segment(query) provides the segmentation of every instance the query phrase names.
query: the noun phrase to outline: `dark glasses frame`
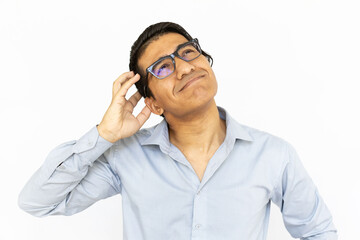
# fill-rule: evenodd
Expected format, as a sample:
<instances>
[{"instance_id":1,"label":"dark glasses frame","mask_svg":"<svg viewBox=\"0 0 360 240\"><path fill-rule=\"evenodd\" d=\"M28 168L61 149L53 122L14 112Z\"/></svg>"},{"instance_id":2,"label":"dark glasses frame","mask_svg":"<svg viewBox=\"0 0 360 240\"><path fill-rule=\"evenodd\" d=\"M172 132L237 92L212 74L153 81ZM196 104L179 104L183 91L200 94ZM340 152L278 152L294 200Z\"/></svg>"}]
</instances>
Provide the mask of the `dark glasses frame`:
<instances>
[{"instance_id":1,"label":"dark glasses frame","mask_svg":"<svg viewBox=\"0 0 360 240\"><path fill-rule=\"evenodd\" d=\"M187 62L191 61L199 57L202 53L199 43L197 38L195 38L191 40L178 46L176 50L172 54L162 57L148 67L146 70L147 73L151 73L154 76L159 79L163 79L167 77L172 74L175 70L176 69L175 60L175 56ZM165 59L171 58L174 65L174 71L164 77L158 77L153 71L154 66ZM178 53L179 50L185 46L192 44L195 43L195 46L198 51L199 51L199 55L196 57L192 59L188 60L181 57Z\"/></svg>"}]
</instances>

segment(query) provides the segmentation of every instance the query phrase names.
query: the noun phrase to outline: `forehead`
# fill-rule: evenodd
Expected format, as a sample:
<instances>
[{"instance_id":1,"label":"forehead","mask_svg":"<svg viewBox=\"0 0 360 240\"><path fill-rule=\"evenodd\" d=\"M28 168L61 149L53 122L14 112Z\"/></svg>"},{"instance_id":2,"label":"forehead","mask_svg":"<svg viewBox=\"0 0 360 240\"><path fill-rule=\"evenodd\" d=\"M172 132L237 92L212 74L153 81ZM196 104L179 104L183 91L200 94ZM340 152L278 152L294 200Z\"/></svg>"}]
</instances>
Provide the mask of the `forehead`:
<instances>
[{"instance_id":1,"label":"forehead","mask_svg":"<svg viewBox=\"0 0 360 240\"><path fill-rule=\"evenodd\" d=\"M188 41L185 37L180 34L176 33L168 33L166 34L161 36L157 39L153 41L147 46L145 50L141 56L138 60L139 66L143 69L145 69L161 57L168 55L172 53L176 50L177 46Z\"/></svg>"}]
</instances>

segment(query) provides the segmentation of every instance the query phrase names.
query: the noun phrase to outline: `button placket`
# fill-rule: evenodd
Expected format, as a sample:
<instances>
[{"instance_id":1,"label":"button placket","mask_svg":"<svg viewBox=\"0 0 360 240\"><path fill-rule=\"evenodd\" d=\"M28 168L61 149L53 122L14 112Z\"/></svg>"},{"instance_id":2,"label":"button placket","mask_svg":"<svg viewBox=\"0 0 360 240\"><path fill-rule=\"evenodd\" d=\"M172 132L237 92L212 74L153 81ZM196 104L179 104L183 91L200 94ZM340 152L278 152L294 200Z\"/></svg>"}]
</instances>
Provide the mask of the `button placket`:
<instances>
[{"instance_id":1,"label":"button placket","mask_svg":"<svg viewBox=\"0 0 360 240\"><path fill-rule=\"evenodd\" d=\"M206 198L205 200L203 191L200 186L196 192L194 192L194 203L193 224L193 230L192 239L196 239L198 238L202 239L202 237L204 234L205 227L206 221L206 215L205 211L206 205Z\"/></svg>"}]
</instances>

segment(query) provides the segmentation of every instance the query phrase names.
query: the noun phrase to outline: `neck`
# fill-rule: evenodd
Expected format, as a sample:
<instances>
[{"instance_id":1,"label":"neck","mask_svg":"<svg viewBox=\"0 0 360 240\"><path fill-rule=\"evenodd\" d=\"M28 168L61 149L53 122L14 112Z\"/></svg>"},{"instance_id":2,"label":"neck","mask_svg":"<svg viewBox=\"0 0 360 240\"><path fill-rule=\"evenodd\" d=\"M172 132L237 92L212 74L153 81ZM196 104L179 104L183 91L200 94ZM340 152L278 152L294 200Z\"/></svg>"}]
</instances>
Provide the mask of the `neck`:
<instances>
[{"instance_id":1,"label":"neck","mask_svg":"<svg viewBox=\"0 0 360 240\"><path fill-rule=\"evenodd\" d=\"M217 149L221 145L225 138L226 132L226 126L225 121L220 118L218 110L215 101L212 101L210 104L202 109L198 110L193 115L192 113L190 118L188 115L185 119L177 119L171 118L169 122L167 118L167 120L169 127L169 136L170 142L176 146L180 149L193 150L199 151L205 153L213 152L214 148Z\"/></svg>"}]
</instances>

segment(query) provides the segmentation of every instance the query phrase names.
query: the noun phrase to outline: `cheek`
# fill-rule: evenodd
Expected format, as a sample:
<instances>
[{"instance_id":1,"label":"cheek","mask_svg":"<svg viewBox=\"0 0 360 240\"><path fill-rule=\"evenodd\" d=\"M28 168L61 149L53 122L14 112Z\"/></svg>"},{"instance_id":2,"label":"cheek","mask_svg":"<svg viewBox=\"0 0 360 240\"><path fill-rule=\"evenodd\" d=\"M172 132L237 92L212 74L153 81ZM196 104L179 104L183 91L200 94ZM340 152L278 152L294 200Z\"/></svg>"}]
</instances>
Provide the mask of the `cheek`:
<instances>
[{"instance_id":1,"label":"cheek","mask_svg":"<svg viewBox=\"0 0 360 240\"><path fill-rule=\"evenodd\" d=\"M169 81L164 79L162 80L158 80L160 81L152 84L149 84L149 86L152 92L159 104L163 105L170 101L171 101L172 98L174 98L173 93L173 84Z\"/></svg>"},{"instance_id":2,"label":"cheek","mask_svg":"<svg viewBox=\"0 0 360 240\"><path fill-rule=\"evenodd\" d=\"M209 77L212 81L215 86L216 84L216 89L218 86L215 74L210 66L208 73L209 73Z\"/></svg>"}]
</instances>

